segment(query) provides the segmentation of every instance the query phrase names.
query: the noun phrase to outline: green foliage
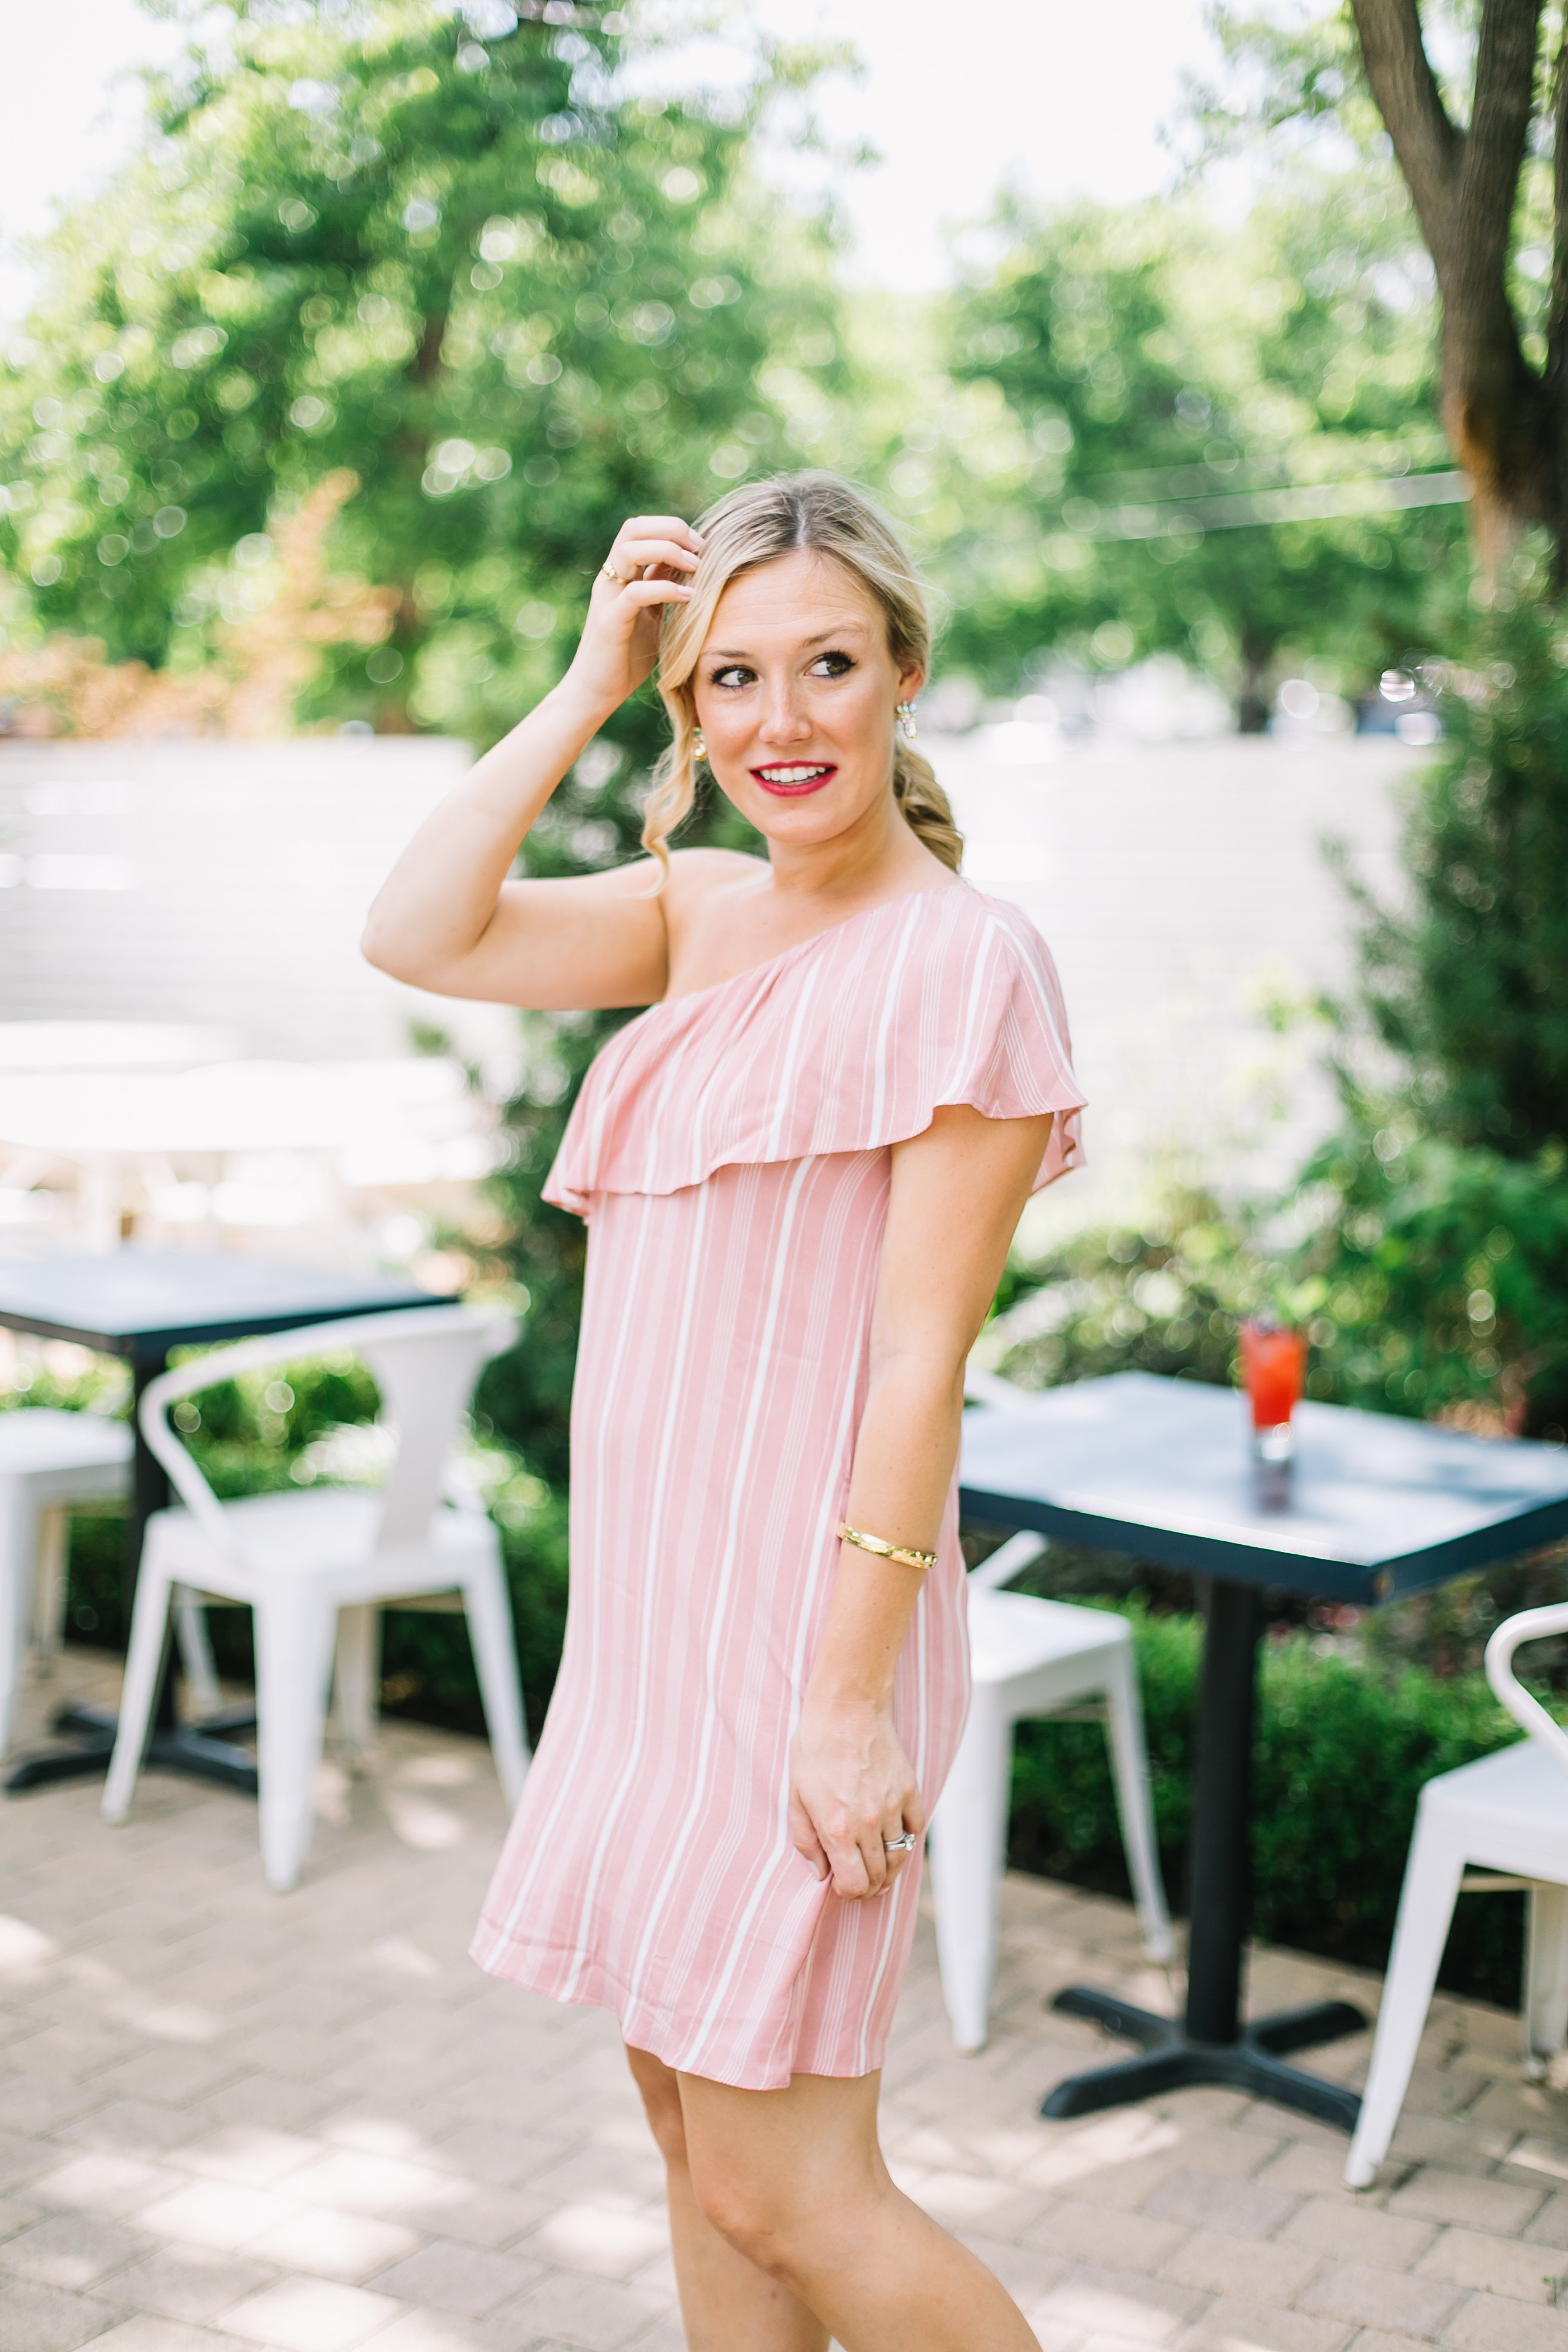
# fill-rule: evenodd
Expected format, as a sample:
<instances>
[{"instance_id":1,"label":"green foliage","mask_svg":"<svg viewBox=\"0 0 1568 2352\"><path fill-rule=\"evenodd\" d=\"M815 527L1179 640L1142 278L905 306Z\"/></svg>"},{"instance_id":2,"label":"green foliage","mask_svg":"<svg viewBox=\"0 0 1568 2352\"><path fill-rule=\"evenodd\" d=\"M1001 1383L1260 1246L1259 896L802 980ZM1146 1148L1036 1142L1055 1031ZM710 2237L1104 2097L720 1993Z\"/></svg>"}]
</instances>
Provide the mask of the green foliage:
<instances>
[{"instance_id":1,"label":"green foliage","mask_svg":"<svg viewBox=\"0 0 1568 2352\"><path fill-rule=\"evenodd\" d=\"M1265 673L1282 647L1325 663L1352 693L1432 633L1433 579L1458 543L1462 526L1446 508L1392 512L1379 480L1445 457L1433 423L1427 268L1402 199L1381 173L1309 178L1260 203L1242 229L1224 231L1194 205L1115 210L1079 205L1037 219L1008 215L1009 251L951 306L952 368L959 383L998 389L1019 446L1016 463L993 485L1007 500L979 501L941 560L957 606L951 651L983 673L1021 675L1044 649L1065 651L1090 667L1118 667L1133 656L1165 648L1229 677L1242 698L1244 727L1267 717ZM1277 485L1364 482L1347 513L1272 520Z\"/></svg>"},{"instance_id":2,"label":"green foliage","mask_svg":"<svg viewBox=\"0 0 1568 2352\"><path fill-rule=\"evenodd\" d=\"M1252 1825L1253 1930L1266 1939L1373 1967L1384 1965L1421 1784L1513 1739L1516 1731L1479 1674L1440 1681L1418 1665L1384 1673L1322 1651L1321 1640L1295 1633L1265 1643L1260 1664ZM1044 1721L1019 1725L1015 1766L1010 1859L1017 1865L1123 1894L1128 1891L1103 1732L1094 1724ZM1180 1908L1189 1829L1201 1625L1194 1616L1154 1616L1134 1602L1131 1609L1146 1722L1157 1837L1173 1900ZM1459 1904L1440 1980L1450 1990L1516 2006L1520 1996L1521 1906L1513 1899L1490 1896Z\"/></svg>"},{"instance_id":3,"label":"green foliage","mask_svg":"<svg viewBox=\"0 0 1568 2352\"><path fill-rule=\"evenodd\" d=\"M1409 914L1373 911L1365 938L1366 1001L1380 1034L1413 1068L1427 1123L1449 1140L1534 1158L1568 1139L1568 678L1562 616L1528 594L1528 584L1484 620L1473 667L1436 670L1447 742L1422 776L1405 852L1417 894Z\"/></svg>"},{"instance_id":4,"label":"green foliage","mask_svg":"<svg viewBox=\"0 0 1568 2352\"><path fill-rule=\"evenodd\" d=\"M1268 1296L1268 1273L1251 1255L1236 1214L1205 1192L1177 1189L1151 1211L1140 1229L1088 1230L1067 1238L1044 1258L1012 1269L977 1349L979 1360L1026 1389L1135 1370L1228 1384L1238 1318Z\"/></svg>"},{"instance_id":5,"label":"green foliage","mask_svg":"<svg viewBox=\"0 0 1568 2352\"><path fill-rule=\"evenodd\" d=\"M757 383L774 348L832 377L836 345L816 249L747 179L745 142L790 63L723 108L618 97L610 77L619 44L597 32L528 23L486 49L436 0L386 0L374 11L236 9L223 58L195 51L159 94L150 146L100 203L75 212L57 236L53 282L0 382L0 458L10 479L0 550L29 581L40 622L102 635L113 655L195 664L223 622L268 601L273 508L346 463L363 485L338 531L342 563L400 592L388 644L331 648L306 713L496 736L560 673L590 574L626 512L693 509L749 468L775 461L780 417ZM647 711L635 705L613 734L646 753Z\"/></svg>"}]
</instances>

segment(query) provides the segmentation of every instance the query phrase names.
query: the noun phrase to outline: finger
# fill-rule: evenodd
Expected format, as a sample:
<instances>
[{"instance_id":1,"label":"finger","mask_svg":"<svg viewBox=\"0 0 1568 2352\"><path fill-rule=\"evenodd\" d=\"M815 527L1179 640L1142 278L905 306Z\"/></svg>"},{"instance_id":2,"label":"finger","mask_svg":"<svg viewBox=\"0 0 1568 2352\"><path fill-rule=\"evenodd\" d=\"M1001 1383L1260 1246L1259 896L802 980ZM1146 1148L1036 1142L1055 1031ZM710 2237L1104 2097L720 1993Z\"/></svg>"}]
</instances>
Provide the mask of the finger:
<instances>
[{"instance_id":1,"label":"finger","mask_svg":"<svg viewBox=\"0 0 1568 2352\"><path fill-rule=\"evenodd\" d=\"M857 1842L847 1840L828 1840L828 1855L832 1867L834 1892L844 1899L862 1899L873 1890L867 1853Z\"/></svg>"},{"instance_id":2,"label":"finger","mask_svg":"<svg viewBox=\"0 0 1568 2352\"><path fill-rule=\"evenodd\" d=\"M700 534L679 516L628 517L616 535L618 541L626 541L637 537L662 537L676 541L691 549L700 549L705 543Z\"/></svg>"},{"instance_id":3,"label":"finger","mask_svg":"<svg viewBox=\"0 0 1568 2352\"><path fill-rule=\"evenodd\" d=\"M629 610L668 603L689 601L695 592L688 583L666 579L633 580L619 587L606 580L603 583L606 597ZM598 594L597 585L593 593Z\"/></svg>"},{"instance_id":4,"label":"finger","mask_svg":"<svg viewBox=\"0 0 1568 2352\"><path fill-rule=\"evenodd\" d=\"M795 1849L811 1866L818 1882L829 1874L830 1866L827 1857L804 1804L796 1795L792 1795L789 1806L789 1828L792 1843Z\"/></svg>"},{"instance_id":5,"label":"finger","mask_svg":"<svg viewBox=\"0 0 1568 2352\"><path fill-rule=\"evenodd\" d=\"M635 566L646 567L656 562L670 563L684 571L694 570L700 560L701 551L689 548L667 536L617 540L611 555L617 568L624 572Z\"/></svg>"}]
</instances>

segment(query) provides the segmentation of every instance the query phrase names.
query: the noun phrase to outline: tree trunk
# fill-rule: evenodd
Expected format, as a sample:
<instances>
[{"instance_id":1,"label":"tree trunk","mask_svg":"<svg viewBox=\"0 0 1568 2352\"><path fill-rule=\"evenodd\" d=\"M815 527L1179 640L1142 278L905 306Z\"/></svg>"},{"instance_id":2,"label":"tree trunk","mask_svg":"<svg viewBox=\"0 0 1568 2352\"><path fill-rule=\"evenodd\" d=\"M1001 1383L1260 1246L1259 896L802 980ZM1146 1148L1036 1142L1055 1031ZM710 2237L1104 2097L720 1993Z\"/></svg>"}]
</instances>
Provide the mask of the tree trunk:
<instances>
[{"instance_id":1,"label":"tree trunk","mask_svg":"<svg viewBox=\"0 0 1568 2352\"><path fill-rule=\"evenodd\" d=\"M1564 393L1568 373L1561 320L1568 320L1568 289L1560 233L1553 290L1553 345L1544 378L1525 359L1507 288L1510 235L1534 101L1542 0L1482 0L1470 126L1462 131L1450 120L1424 47L1417 0L1351 0L1365 70L1410 193L1435 269L1442 309L1440 411L1455 456L1473 481L1472 529L1481 567L1494 577L1527 523L1545 525L1562 561L1564 538ZM1558 222L1568 205L1567 163L1559 139ZM1557 110L1561 121L1563 102L1560 60Z\"/></svg>"}]
</instances>

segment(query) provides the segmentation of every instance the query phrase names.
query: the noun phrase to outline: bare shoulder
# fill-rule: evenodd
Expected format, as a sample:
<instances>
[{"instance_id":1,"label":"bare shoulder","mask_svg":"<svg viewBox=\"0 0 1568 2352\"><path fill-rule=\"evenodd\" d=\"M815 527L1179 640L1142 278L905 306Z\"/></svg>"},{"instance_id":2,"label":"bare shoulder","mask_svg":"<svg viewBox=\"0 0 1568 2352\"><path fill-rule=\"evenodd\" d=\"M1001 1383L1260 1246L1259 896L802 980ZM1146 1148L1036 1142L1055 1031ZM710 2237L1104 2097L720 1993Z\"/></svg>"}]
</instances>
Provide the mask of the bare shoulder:
<instances>
[{"instance_id":1,"label":"bare shoulder","mask_svg":"<svg viewBox=\"0 0 1568 2352\"><path fill-rule=\"evenodd\" d=\"M770 877L768 861L744 853L718 848L686 848L672 852L669 877L666 887L671 913L679 917L694 912L714 897L739 888L764 886Z\"/></svg>"}]
</instances>

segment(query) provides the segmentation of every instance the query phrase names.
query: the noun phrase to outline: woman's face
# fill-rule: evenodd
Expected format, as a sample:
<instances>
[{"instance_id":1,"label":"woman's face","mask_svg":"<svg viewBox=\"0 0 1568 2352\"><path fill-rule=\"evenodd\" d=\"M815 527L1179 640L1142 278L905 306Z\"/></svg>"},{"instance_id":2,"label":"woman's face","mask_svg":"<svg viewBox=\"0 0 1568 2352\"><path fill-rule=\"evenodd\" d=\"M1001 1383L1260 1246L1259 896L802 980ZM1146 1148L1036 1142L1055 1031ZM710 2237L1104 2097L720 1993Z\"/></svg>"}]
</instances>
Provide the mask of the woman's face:
<instances>
[{"instance_id":1,"label":"woman's face","mask_svg":"<svg viewBox=\"0 0 1568 2352\"><path fill-rule=\"evenodd\" d=\"M900 669L889 651L886 615L856 575L835 559L804 549L739 576L723 591L692 680L696 709L715 780L742 814L772 842L805 846L831 838L865 818L890 793L896 704L918 692L923 678L919 668Z\"/></svg>"}]
</instances>

